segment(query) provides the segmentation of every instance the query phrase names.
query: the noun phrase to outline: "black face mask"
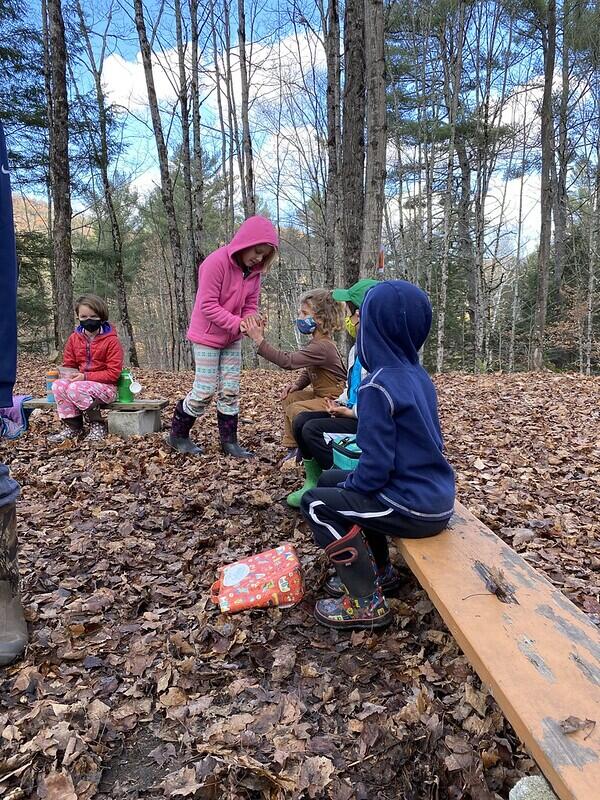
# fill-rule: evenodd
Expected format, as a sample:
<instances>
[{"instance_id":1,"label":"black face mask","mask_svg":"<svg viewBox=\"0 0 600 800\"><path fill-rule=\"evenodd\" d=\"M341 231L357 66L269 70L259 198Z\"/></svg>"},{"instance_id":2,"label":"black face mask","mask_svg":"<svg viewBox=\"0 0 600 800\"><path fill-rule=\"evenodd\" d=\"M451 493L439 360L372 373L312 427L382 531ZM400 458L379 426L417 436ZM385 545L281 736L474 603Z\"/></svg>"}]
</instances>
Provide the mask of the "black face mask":
<instances>
[{"instance_id":1,"label":"black face mask","mask_svg":"<svg viewBox=\"0 0 600 800\"><path fill-rule=\"evenodd\" d=\"M92 333L98 331L101 327L102 321L98 319L88 319L80 321L80 325L87 331Z\"/></svg>"}]
</instances>

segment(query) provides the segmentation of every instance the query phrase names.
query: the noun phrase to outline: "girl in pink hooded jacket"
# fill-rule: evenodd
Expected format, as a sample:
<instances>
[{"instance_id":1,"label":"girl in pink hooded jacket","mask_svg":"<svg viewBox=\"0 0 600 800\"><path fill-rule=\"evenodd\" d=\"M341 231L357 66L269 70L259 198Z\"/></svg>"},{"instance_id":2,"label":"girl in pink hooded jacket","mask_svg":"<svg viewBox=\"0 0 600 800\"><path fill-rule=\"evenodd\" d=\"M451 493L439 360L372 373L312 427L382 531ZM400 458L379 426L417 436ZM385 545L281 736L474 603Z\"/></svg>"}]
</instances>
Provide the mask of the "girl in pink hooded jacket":
<instances>
[{"instance_id":1,"label":"girl in pink hooded jacket","mask_svg":"<svg viewBox=\"0 0 600 800\"><path fill-rule=\"evenodd\" d=\"M245 330L245 321L257 314L262 276L275 258L278 242L277 232L269 220L260 216L252 216L243 223L229 244L220 248L208 256L199 267L198 289L187 335L194 348L195 378L192 390L176 406L167 442L179 452L201 454L203 450L190 440L189 435L195 420L203 414L213 395L217 393L217 416L222 451L239 458L249 458L253 455L239 446L237 439L241 358L241 337Z\"/></svg>"}]
</instances>

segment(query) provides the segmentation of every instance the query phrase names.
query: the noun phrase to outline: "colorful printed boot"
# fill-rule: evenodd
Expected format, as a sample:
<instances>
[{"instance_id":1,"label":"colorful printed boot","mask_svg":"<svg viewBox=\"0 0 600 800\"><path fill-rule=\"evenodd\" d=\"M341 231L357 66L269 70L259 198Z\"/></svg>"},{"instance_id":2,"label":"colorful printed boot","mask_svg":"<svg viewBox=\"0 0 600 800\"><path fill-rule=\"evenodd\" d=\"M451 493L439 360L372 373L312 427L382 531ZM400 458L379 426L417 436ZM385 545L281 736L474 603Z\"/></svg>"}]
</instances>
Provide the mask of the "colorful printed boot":
<instances>
[{"instance_id":1,"label":"colorful printed boot","mask_svg":"<svg viewBox=\"0 0 600 800\"><path fill-rule=\"evenodd\" d=\"M384 569L378 571L377 576L379 584L382 590L383 594L387 596L392 595L402 586L404 579L392 564L388 564ZM332 597L341 597L348 592L337 574L333 574L324 583L324 590Z\"/></svg>"},{"instance_id":2,"label":"colorful printed boot","mask_svg":"<svg viewBox=\"0 0 600 800\"><path fill-rule=\"evenodd\" d=\"M89 432L84 438L84 442L100 441L106 438L107 434L107 427L103 420L101 411L98 407L92 406L84 412L84 418L89 424Z\"/></svg>"},{"instance_id":3,"label":"colorful printed boot","mask_svg":"<svg viewBox=\"0 0 600 800\"><path fill-rule=\"evenodd\" d=\"M254 458L254 454L240 446L237 439L238 418L238 414L231 415L227 415L217 410L217 418L222 452L235 458L248 459Z\"/></svg>"},{"instance_id":4,"label":"colorful printed boot","mask_svg":"<svg viewBox=\"0 0 600 800\"><path fill-rule=\"evenodd\" d=\"M287 497L287 504L294 508L299 508L303 495L308 491L317 486L318 479L322 472L321 468L315 459L304 459L305 480L303 486L294 492L290 493Z\"/></svg>"},{"instance_id":5,"label":"colorful printed boot","mask_svg":"<svg viewBox=\"0 0 600 800\"><path fill-rule=\"evenodd\" d=\"M83 431L83 418L80 414L79 416L61 419L62 427L59 432L48 437L48 442L52 444L59 444L67 440L80 438L79 437Z\"/></svg>"},{"instance_id":6,"label":"colorful printed boot","mask_svg":"<svg viewBox=\"0 0 600 800\"><path fill-rule=\"evenodd\" d=\"M28 640L27 626L20 597L18 584L19 580L17 554L16 513L14 502L0 508L0 666L7 665L21 655L24 650Z\"/></svg>"},{"instance_id":7,"label":"colorful printed boot","mask_svg":"<svg viewBox=\"0 0 600 800\"><path fill-rule=\"evenodd\" d=\"M371 552L359 526L354 525L344 537L331 543L325 551L335 567L341 582L349 592L341 598L320 600L316 604L314 614L317 621L324 626L336 629L374 629L386 627L392 622L392 616L377 580L376 569Z\"/></svg>"},{"instance_id":8,"label":"colorful printed boot","mask_svg":"<svg viewBox=\"0 0 600 800\"><path fill-rule=\"evenodd\" d=\"M107 437L107 427L105 423L101 421L99 422L95 421L90 424L89 431L82 441L86 442L101 441Z\"/></svg>"},{"instance_id":9,"label":"colorful printed boot","mask_svg":"<svg viewBox=\"0 0 600 800\"><path fill-rule=\"evenodd\" d=\"M183 401L179 400L174 411L170 432L166 438L166 442L173 448L179 452L196 455L201 455L204 451L192 441L189 437L190 432L197 418L186 413L183 408Z\"/></svg>"}]
</instances>

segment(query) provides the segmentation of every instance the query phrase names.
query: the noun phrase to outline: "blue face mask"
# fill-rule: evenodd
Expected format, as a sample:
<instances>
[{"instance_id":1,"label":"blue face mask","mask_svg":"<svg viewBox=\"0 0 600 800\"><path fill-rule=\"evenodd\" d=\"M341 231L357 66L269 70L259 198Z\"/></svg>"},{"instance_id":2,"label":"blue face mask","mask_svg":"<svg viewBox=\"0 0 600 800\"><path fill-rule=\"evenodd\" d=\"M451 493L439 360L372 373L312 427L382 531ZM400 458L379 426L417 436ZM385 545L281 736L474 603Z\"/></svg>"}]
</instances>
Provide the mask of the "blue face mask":
<instances>
[{"instance_id":1,"label":"blue face mask","mask_svg":"<svg viewBox=\"0 0 600 800\"><path fill-rule=\"evenodd\" d=\"M304 318L298 318L296 321L296 326L298 330L301 334L309 335L315 332L317 326L316 322L312 316L309 316Z\"/></svg>"}]
</instances>

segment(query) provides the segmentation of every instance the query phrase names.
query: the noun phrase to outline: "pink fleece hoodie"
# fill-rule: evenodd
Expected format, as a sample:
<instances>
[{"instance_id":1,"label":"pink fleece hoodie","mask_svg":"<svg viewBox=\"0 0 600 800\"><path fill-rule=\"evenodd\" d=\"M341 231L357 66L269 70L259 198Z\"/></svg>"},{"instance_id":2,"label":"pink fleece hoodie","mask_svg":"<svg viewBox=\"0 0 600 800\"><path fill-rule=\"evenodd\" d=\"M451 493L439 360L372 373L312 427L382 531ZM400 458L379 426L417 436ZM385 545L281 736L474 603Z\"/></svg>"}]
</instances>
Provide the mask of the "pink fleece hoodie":
<instances>
[{"instance_id":1,"label":"pink fleece hoodie","mask_svg":"<svg viewBox=\"0 0 600 800\"><path fill-rule=\"evenodd\" d=\"M240 323L242 319L257 312L260 292L262 264L252 268L246 278L243 269L234 258L234 254L246 248L265 243L278 249L278 238L276 230L269 220L261 216L254 216L247 219L240 227L229 244L218 249L208 256L199 267L198 289L187 335L192 342L221 350L241 338Z\"/></svg>"}]
</instances>

